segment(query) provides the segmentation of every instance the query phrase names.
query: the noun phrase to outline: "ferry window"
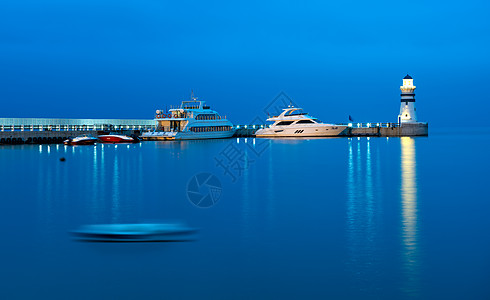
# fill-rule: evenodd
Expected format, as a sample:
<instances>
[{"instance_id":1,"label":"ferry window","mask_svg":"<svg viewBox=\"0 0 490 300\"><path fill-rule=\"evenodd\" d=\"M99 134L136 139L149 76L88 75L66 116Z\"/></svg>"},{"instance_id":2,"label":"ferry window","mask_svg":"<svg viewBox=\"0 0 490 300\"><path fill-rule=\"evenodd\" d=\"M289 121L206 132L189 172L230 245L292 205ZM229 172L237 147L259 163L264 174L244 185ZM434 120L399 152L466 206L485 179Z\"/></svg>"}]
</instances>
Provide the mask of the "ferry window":
<instances>
[{"instance_id":1,"label":"ferry window","mask_svg":"<svg viewBox=\"0 0 490 300\"><path fill-rule=\"evenodd\" d=\"M282 121L277 124L279 126L286 126L291 124L295 121Z\"/></svg>"},{"instance_id":2,"label":"ferry window","mask_svg":"<svg viewBox=\"0 0 490 300\"><path fill-rule=\"evenodd\" d=\"M314 123L312 120L306 119L304 120L300 120L295 124L309 124Z\"/></svg>"}]
</instances>

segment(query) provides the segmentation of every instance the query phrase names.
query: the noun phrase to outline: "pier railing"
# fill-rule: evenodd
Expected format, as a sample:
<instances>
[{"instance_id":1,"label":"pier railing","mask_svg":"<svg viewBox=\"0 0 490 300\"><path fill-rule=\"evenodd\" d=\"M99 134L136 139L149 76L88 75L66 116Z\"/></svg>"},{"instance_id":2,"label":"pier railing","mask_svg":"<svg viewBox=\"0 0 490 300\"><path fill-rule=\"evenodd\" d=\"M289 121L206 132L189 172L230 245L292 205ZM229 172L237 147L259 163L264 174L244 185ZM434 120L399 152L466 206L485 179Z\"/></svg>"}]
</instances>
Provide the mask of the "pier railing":
<instances>
[{"instance_id":1,"label":"pier railing","mask_svg":"<svg viewBox=\"0 0 490 300\"><path fill-rule=\"evenodd\" d=\"M378 127L385 128L389 128L400 127L400 124L398 123L393 123L387 122L383 123L381 122L374 123L366 122L360 123L353 122L349 123L338 123L335 125L340 125L347 126L353 128L380 128Z\"/></svg>"},{"instance_id":2,"label":"pier railing","mask_svg":"<svg viewBox=\"0 0 490 300\"><path fill-rule=\"evenodd\" d=\"M391 123L387 122L381 123L367 123L369 122L361 123L357 123L351 122L353 123L336 123L333 125L338 125L347 126L353 128L372 128L383 127L387 128L400 127L400 124L396 123ZM270 125L258 124L251 124L247 125L235 125L234 128L237 129L258 129L267 127Z\"/></svg>"}]
</instances>

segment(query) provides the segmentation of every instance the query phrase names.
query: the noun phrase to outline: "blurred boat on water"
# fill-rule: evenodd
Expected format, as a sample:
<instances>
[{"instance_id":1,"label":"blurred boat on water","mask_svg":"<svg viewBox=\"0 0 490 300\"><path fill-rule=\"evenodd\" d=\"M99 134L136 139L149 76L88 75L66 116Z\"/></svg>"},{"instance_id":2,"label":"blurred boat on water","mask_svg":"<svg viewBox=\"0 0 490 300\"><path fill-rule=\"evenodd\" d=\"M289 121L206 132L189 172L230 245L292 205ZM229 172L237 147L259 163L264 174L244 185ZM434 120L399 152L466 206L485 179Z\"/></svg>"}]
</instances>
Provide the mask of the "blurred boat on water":
<instances>
[{"instance_id":1,"label":"blurred boat on water","mask_svg":"<svg viewBox=\"0 0 490 300\"><path fill-rule=\"evenodd\" d=\"M197 230L180 223L139 223L135 224L108 224L86 225L82 226L78 229L72 232L79 240L89 241L112 242L149 242L180 241L188 239L193 233L197 232Z\"/></svg>"}]
</instances>

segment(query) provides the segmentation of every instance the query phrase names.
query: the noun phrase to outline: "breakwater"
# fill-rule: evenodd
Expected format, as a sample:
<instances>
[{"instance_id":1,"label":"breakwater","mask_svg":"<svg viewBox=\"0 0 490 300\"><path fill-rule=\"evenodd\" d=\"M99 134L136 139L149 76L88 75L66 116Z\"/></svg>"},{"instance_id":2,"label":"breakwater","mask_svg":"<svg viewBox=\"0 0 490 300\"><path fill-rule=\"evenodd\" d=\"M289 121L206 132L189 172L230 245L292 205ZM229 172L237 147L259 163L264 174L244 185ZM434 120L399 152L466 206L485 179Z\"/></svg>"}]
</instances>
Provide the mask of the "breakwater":
<instances>
[{"instance_id":1,"label":"breakwater","mask_svg":"<svg viewBox=\"0 0 490 300\"><path fill-rule=\"evenodd\" d=\"M0 120L0 144L49 144L61 143L68 138L88 134L95 136L112 133L132 134L141 135L142 132L155 130L155 125L154 120L132 120L110 119L26 119L22 118L16 119L10 119L4 118ZM422 123L405 124L391 123L350 123L348 124L337 124L349 126L339 135L345 137L361 137L365 136L374 137L428 136L428 123ZM249 125L236 125L234 137L254 137L257 130L266 126L263 124L251 124Z\"/></svg>"},{"instance_id":2,"label":"breakwater","mask_svg":"<svg viewBox=\"0 0 490 300\"><path fill-rule=\"evenodd\" d=\"M63 119L41 118L0 118L0 144L42 144L61 143L68 138L88 134L96 136L113 132L139 135L142 131L155 130L155 122L151 120L125 119Z\"/></svg>"}]
</instances>

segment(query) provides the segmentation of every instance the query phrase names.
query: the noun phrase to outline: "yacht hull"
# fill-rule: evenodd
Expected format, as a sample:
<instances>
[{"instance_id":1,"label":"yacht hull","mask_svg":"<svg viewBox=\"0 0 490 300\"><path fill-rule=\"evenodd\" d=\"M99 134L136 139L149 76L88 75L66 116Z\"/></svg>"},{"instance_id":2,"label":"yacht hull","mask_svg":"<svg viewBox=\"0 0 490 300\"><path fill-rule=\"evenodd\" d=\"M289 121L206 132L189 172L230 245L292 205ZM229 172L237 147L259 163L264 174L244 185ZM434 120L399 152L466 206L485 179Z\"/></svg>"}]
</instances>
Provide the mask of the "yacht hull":
<instances>
[{"instance_id":1,"label":"yacht hull","mask_svg":"<svg viewBox=\"0 0 490 300\"><path fill-rule=\"evenodd\" d=\"M337 136L341 134L348 126L326 125L328 126L316 126L302 127L296 126L289 128L279 128L281 127L266 128L258 130L255 135L259 138L292 137L328 137Z\"/></svg>"}]
</instances>

